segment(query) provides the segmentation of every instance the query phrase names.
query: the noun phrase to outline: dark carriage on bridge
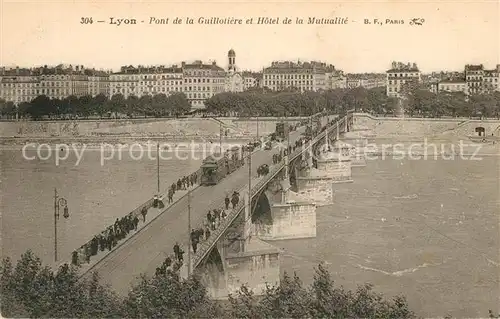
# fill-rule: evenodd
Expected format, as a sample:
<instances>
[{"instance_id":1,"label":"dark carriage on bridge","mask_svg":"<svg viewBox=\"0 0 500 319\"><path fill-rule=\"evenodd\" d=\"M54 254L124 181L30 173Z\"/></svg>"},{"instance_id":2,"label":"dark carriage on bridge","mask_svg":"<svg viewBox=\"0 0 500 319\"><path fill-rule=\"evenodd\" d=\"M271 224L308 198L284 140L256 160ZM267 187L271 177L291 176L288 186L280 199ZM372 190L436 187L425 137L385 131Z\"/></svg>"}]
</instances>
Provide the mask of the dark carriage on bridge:
<instances>
[{"instance_id":1,"label":"dark carriage on bridge","mask_svg":"<svg viewBox=\"0 0 500 319\"><path fill-rule=\"evenodd\" d=\"M221 162L225 162L225 159L218 160L212 156L208 156L205 160L204 158L201 168L202 173L201 178L200 184L204 186L215 185L226 175L225 168Z\"/></svg>"},{"instance_id":2,"label":"dark carriage on bridge","mask_svg":"<svg viewBox=\"0 0 500 319\"><path fill-rule=\"evenodd\" d=\"M244 164L244 156L242 148L237 146L226 151L226 152L222 158L215 157L211 155L204 159L201 168L202 173L201 178L200 184L206 186L212 185L216 185L219 181L236 170Z\"/></svg>"},{"instance_id":3,"label":"dark carriage on bridge","mask_svg":"<svg viewBox=\"0 0 500 319\"><path fill-rule=\"evenodd\" d=\"M282 121L278 123L277 122L276 127L275 138L276 140L281 142L281 141L285 140L285 123Z\"/></svg>"}]
</instances>

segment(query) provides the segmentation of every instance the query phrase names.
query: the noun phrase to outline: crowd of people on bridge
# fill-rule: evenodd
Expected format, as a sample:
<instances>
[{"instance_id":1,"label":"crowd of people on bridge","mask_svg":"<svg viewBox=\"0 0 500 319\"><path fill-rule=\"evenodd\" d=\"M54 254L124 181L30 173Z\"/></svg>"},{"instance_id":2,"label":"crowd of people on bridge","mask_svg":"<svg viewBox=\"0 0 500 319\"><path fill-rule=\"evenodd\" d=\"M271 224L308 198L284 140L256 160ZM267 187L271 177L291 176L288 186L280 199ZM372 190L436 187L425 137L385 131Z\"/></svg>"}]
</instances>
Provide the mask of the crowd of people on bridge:
<instances>
[{"instance_id":1,"label":"crowd of people on bridge","mask_svg":"<svg viewBox=\"0 0 500 319\"><path fill-rule=\"evenodd\" d=\"M169 189L167 195L169 204L173 202L173 196L175 195L176 191L189 189L198 183L198 176L196 172L188 176L181 178L175 183L172 184Z\"/></svg>"},{"instance_id":2,"label":"crowd of people on bridge","mask_svg":"<svg viewBox=\"0 0 500 319\"><path fill-rule=\"evenodd\" d=\"M204 241L208 240L211 234L217 230L217 229L223 222L228 217L228 213L231 206L233 210L238 206L240 199L240 195L238 191L234 191L231 196L226 195L223 207L212 209L207 212L206 218L201 226L195 229L193 228L190 235L192 249L195 254L199 244Z\"/></svg>"},{"instance_id":3,"label":"crowd of people on bridge","mask_svg":"<svg viewBox=\"0 0 500 319\"><path fill-rule=\"evenodd\" d=\"M183 256L184 252L177 241L173 247L173 254L170 254L166 257L161 266L157 267L155 273L156 276L165 275L170 272L174 273L178 272L181 268L183 264Z\"/></svg>"},{"instance_id":4,"label":"crowd of people on bridge","mask_svg":"<svg viewBox=\"0 0 500 319\"><path fill-rule=\"evenodd\" d=\"M121 218L117 218L114 224L109 226L99 234L93 237L90 241L83 245L77 250L73 251L71 258L72 265L78 265L84 263L90 263L91 257L97 255L101 251L109 250L110 251L117 246L118 242L124 239L133 231L137 231L140 219L142 219L143 223L146 223L146 218L149 208L154 207L164 208L164 205L157 206L157 196L155 196L155 200L149 205L141 205L141 207ZM196 185L198 180L198 176L196 172L181 178L170 186L167 194L169 204L173 203L173 197L175 193L182 190L186 190Z\"/></svg>"}]
</instances>

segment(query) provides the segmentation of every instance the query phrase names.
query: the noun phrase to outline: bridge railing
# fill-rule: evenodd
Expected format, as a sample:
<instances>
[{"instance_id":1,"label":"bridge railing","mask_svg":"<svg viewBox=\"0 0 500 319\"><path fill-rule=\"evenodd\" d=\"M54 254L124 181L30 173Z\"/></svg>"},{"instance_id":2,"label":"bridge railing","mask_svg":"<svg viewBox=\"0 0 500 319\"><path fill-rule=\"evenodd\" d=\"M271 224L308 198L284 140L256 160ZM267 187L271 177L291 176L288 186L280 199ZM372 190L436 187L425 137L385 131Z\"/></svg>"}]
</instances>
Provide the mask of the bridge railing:
<instances>
[{"instance_id":1,"label":"bridge railing","mask_svg":"<svg viewBox=\"0 0 500 319\"><path fill-rule=\"evenodd\" d=\"M230 226L245 207L245 201L241 201L228 215L224 220L211 235L199 248L193 259L193 268L196 268L205 257L227 229ZM320 140L325 137L327 131L333 130L335 128L339 128L342 126L334 124L343 124L345 117L336 118L333 125L322 132L310 142L308 146L302 147L300 148L290 155L289 161L293 161L305 151ZM271 169L272 170L251 189L252 196L260 192L263 187L285 167L285 160L283 159L278 165Z\"/></svg>"}]
</instances>

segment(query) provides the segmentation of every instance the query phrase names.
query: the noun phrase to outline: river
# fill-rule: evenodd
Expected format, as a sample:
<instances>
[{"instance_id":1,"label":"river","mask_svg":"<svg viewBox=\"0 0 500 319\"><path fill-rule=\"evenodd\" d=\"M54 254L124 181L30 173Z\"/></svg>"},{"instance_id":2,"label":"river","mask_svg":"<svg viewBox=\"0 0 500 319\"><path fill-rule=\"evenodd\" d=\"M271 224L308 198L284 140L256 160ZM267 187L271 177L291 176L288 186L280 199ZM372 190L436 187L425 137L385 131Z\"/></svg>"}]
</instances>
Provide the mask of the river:
<instances>
[{"instance_id":1,"label":"river","mask_svg":"<svg viewBox=\"0 0 500 319\"><path fill-rule=\"evenodd\" d=\"M498 310L500 304L499 275L499 164L498 157L484 157L482 161L450 160L395 160L391 159L371 161L363 168L353 168L353 183L335 185L334 204L317 208L317 238L311 239L269 242L283 249L282 270L291 273L296 272L305 283L310 283L314 274L313 267L324 261L337 284L352 289L365 282L373 283L375 290L391 296L401 294L406 296L412 309L423 317L437 317L449 314L455 317L488 317L488 309Z\"/></svg>"},{"instance_id":2,"label":"river","mask_svg":"<svg viewBox=\"0 0 500 319\"><path fill-rule=\"evenodd\" d=\"M295 272L308 284L314 275L313 267L323 260L337 283L351 289L365 282L373 283L376 291L391 295L404 294L419 315L429 317L443 316L449 314L460 317L485 317L489 308L494 309L499 303L498 267L499 261L499 167L498 157L487 157L480 161L410 160L383 160L369 161L366 168L353 168L354 183L335 186L334 204L317 209L317 238L311 239L269 242L283 249L282 271ZM76 154L56 166L54 161L25 160L19 150L2 150L0 154L1 174L1 254L16 259L27 249L31 249L47 263L51 263L53 258L53 205L54 186L58 189L59 194L68 200L70 217L59 221L59 256L69 256L72 251L115 220L152 196L156 189L156 160L145 158L136 161L127 156L106 161L105 165L100 165L100 151L87 150L79 164L75 166ZM200 160L160 160L160 174L163 188L187 173L199 169Z\"/></svg>"}]
</instances>

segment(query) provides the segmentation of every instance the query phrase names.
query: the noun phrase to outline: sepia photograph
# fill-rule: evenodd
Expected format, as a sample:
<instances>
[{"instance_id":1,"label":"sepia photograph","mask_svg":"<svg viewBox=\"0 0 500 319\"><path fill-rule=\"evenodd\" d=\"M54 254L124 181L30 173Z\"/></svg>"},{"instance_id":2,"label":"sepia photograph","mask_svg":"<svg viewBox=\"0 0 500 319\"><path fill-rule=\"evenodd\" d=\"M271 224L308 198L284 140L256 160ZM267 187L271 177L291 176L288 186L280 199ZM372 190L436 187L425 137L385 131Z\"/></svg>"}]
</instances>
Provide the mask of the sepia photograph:
<instances>
[{"instance_id":1,"label":"sepia photograph","mask_svg":"<svg viewBox=\"0 0 500 319\"><path fill-rule=\"evenodd\" d=\"M176 1L164 0L94 1L0 0L0 318L500 318L500 4L497 0L463 1L265 1Z\"/></svg>"}]
</instances>

